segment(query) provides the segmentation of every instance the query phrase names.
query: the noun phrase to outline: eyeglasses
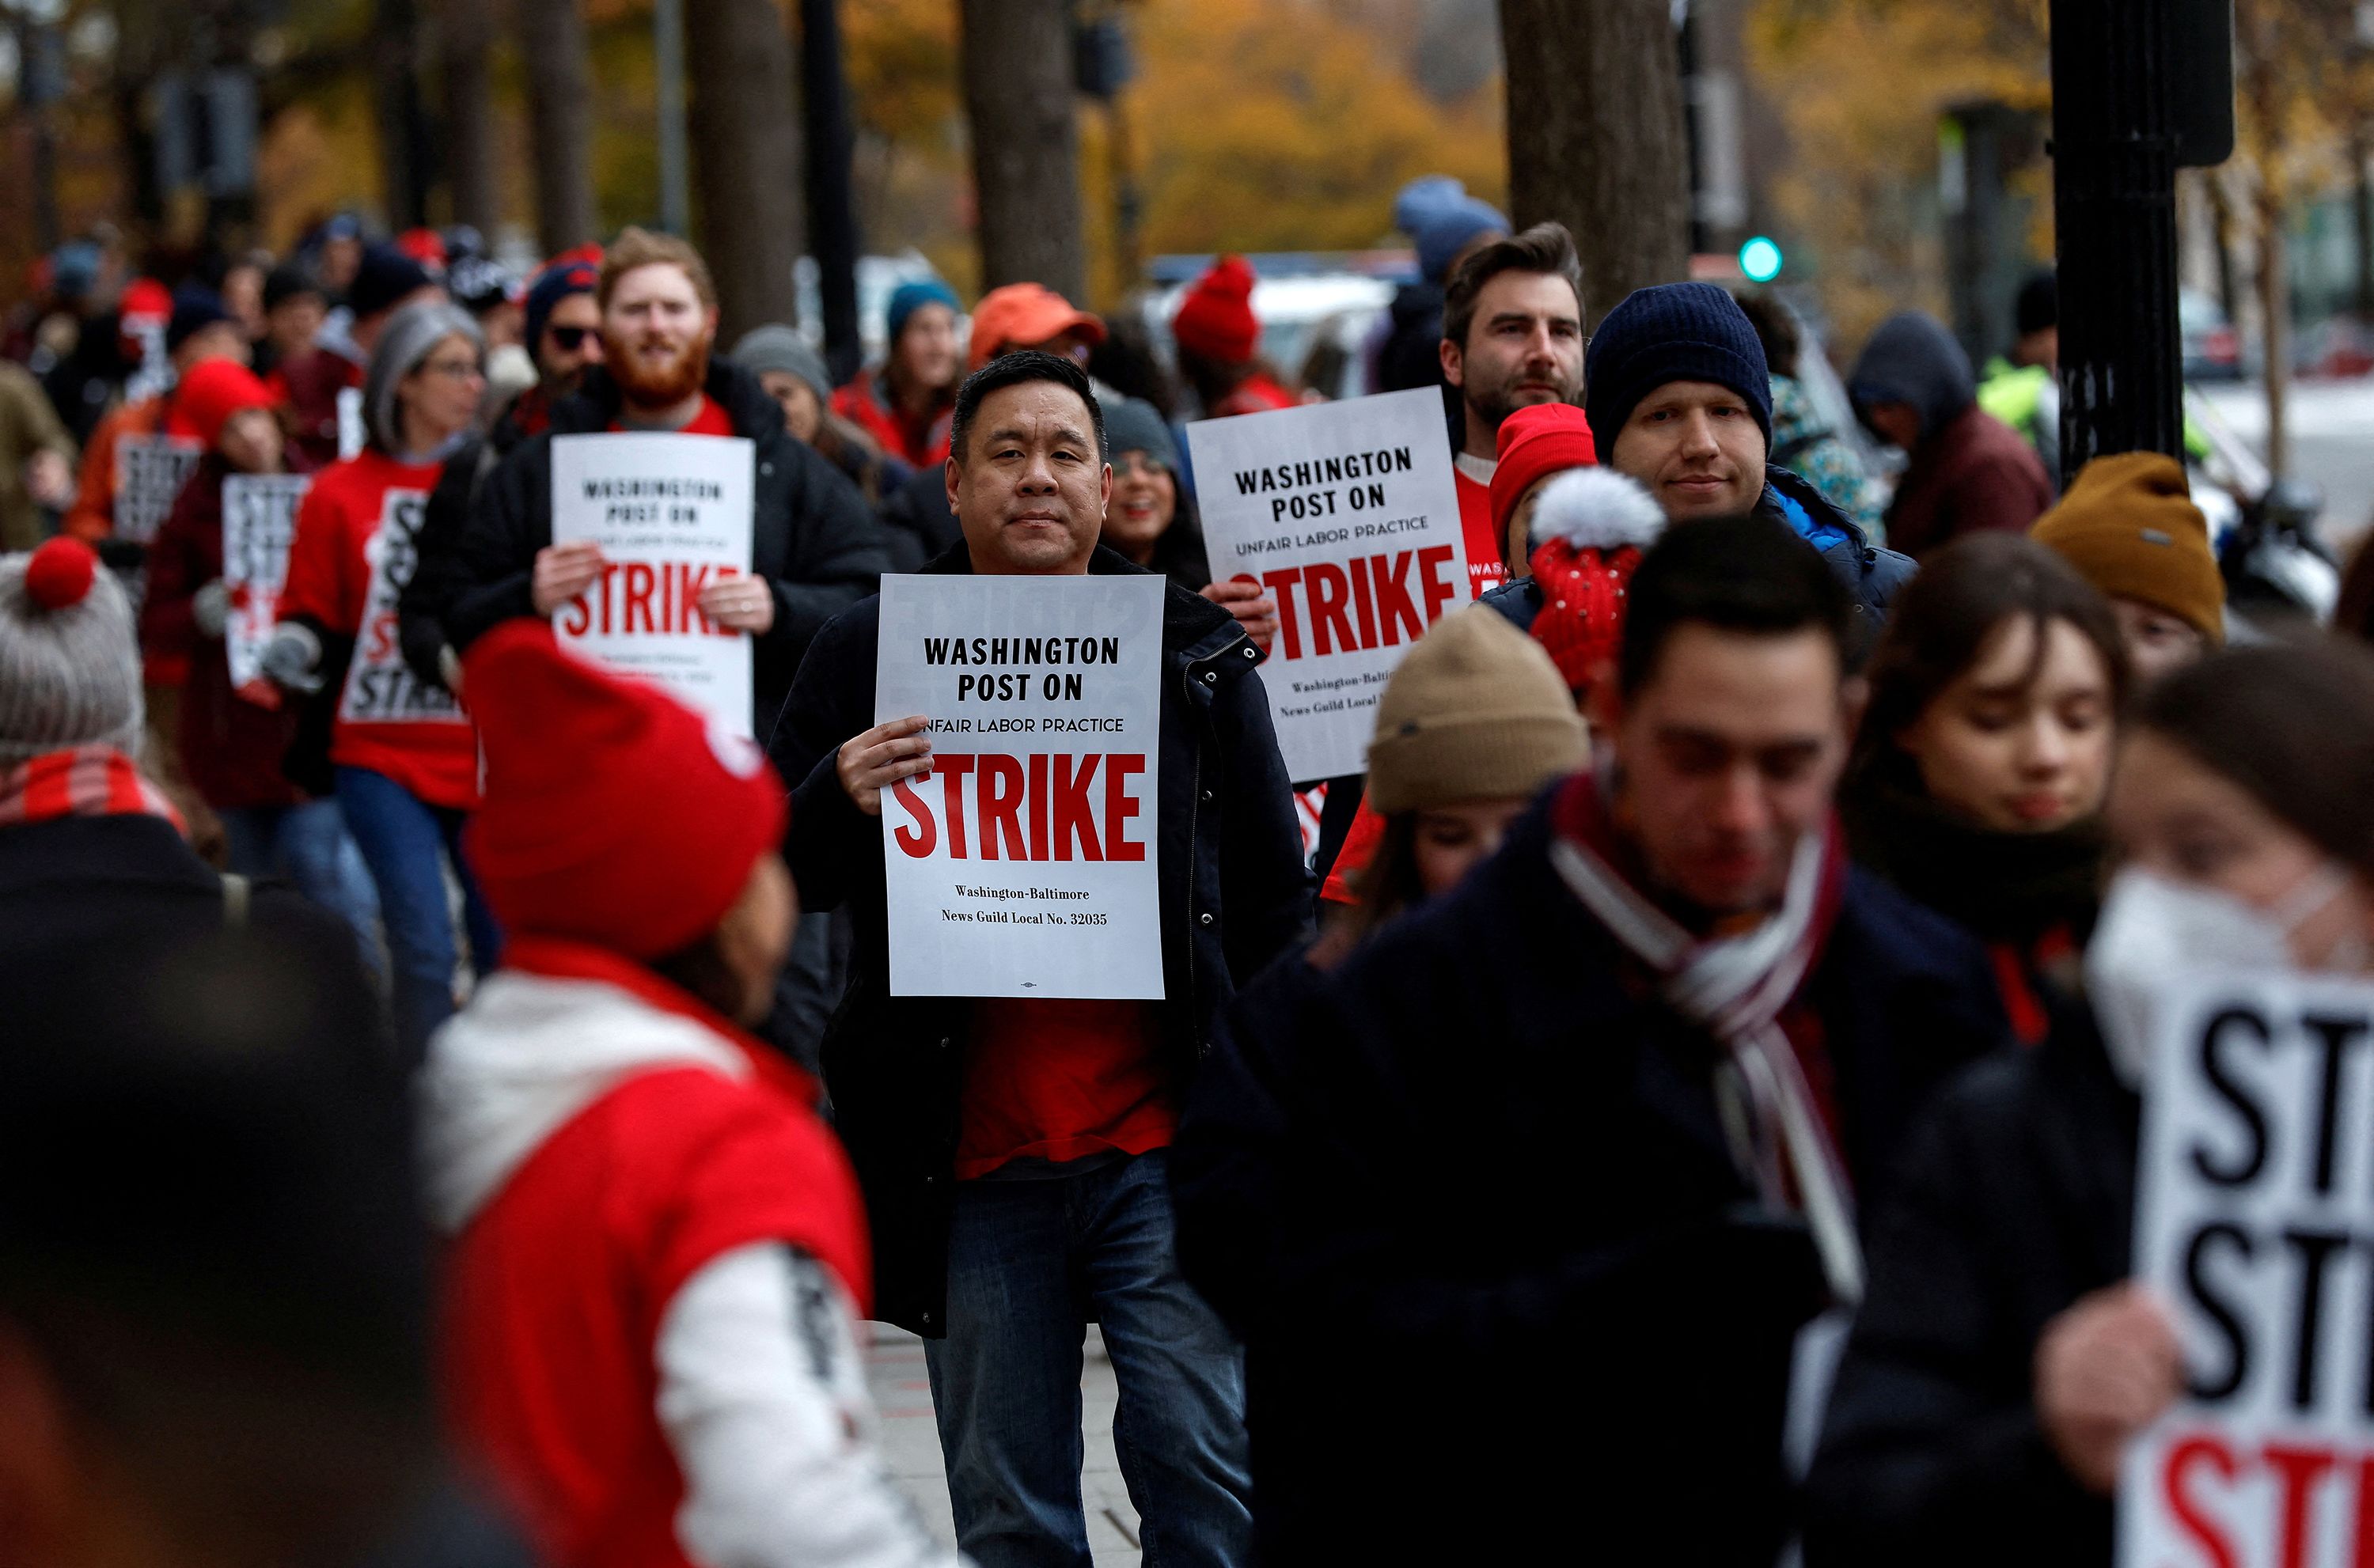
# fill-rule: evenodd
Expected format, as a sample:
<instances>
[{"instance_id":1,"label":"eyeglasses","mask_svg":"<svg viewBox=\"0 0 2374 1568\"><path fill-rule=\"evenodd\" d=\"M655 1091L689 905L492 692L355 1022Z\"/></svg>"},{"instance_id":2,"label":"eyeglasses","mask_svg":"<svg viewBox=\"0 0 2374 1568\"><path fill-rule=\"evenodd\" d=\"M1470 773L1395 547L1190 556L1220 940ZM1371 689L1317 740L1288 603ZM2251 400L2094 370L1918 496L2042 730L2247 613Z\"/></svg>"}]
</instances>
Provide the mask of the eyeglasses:
<instances>
[{"instance_id":1,"label":"eyeglasses","mask_svg":"<svg viewBox=\"0 0 2374 1568\"><path fill-rule=\"evenodd\" d=\"M546 329L558 350L564 353L574 353L579 351L586 339L595 329L584 326L548 324Z\"/></svg>"},{"instance_id":2,"label":"eyeglasses","mask_svg":"<svg viewBox=\"0 0 2374 1568\"><path fill-rule=\"evenodd\" d=\"M421 368L424 372L454 381L484 377L483 365L476 359L449 359L426 361Z\"/></svg>"}]
</instances>

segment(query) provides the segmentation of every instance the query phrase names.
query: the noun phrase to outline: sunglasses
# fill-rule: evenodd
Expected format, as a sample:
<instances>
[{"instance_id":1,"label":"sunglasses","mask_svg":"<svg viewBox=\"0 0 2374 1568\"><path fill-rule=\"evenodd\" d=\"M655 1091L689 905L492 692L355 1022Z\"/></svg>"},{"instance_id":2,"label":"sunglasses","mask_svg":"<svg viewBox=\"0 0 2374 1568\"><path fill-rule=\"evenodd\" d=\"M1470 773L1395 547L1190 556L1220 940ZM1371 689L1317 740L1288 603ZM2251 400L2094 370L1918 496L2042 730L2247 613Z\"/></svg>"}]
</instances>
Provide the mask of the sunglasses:
<instances>
[{"instance_id":1,"label":"sunglasses","mask_svg":"<svg viewBox=\"0 0 2374 1568\"><path fill-rule=\"evenodd\" d=\"M546 326L546 330L558 348L564 353L574 353L580 350L585 340L595 329L583 326L568 326L553 324Z\"/></svg>"}]
</instances>

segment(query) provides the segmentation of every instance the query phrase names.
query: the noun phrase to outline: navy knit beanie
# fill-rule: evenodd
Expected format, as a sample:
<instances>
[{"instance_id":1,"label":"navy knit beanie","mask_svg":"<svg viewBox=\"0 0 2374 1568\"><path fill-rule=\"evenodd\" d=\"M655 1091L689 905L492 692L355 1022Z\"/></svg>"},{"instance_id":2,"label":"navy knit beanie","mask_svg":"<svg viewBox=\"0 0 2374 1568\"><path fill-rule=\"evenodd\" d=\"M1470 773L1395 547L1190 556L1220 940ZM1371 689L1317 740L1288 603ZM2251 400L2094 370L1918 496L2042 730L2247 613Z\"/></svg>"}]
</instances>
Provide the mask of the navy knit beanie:
<instances>
[{"instance_id":1,"label":"navy knit beanie","mask_svg":"<svg viewBox=\"0 0 2374 1568\"><path fill-rule=\"evenodd\" d=\"M1602 322L1586 356L1585 415L1603 452L1609 452L1638 404L1660 387L1676 381L1706 381L1733 389L1746 402L1770 446L1771 402L1769 377L1762 344L1745 313L1727 291L1710 283L1691 282L1645 287L1629 294Z\"/></svg>"}]
</instances>

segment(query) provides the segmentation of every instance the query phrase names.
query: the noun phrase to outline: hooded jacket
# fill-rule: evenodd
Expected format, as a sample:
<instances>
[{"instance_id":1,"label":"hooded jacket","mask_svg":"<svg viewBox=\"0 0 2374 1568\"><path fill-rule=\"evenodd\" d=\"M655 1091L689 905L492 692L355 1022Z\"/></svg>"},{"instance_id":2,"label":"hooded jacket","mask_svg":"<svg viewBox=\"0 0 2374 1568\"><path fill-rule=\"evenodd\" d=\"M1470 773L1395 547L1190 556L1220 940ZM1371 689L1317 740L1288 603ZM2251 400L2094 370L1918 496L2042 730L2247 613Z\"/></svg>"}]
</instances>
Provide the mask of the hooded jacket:
<instances>
[{"instance_id":1,"label":"hooded jacket","mask_svg":"<svg viewBox=\"0 0 2374 1568\"><path fill-rule=\"evenodd\" d=\"M527 935L434 1042L420 1083L424 1176L432 1220L452 1238L445 1267L444 1375L456 1425L553 1568L686 1568L694 1562L899 1568L946 1562L895 1492L867 1433L872 1421L852 1330L866 1304L866 1248L861 1212L845 1162L812 1110L813 1084L651 972L602 950Z\"/></svg>"},{"instance_id":2,"label":"hooded jacket","mask_svg":"<svg viewBox=\"0 0 2374 1568\"><path fill-rule=\"evenodd\" d=\"M889 996L882 823L859 812L840 783L836 764L840 744L874 726L880 599L870 597L819 633L776 726L770 753L784 778L796 781L786 853L806 910L849 906L856 928L851 988L823 1042L824 1072L840 1130L864 1188L876 1245L877 1316L933 1338L946 1333L946 1240L954 1209L960 1096L971 1012L969 1000ZM1216 1016L1237 989L1302 937L1311 908L1300 831L1251 640L1227 611L1173 583L1166 588L1156 818L1165 1000L1156 1004L1163 1062L1182 1092L1208 1047ZM961 542L923 568L930 574L970 574L968 548ZM1092 575L1128 574L1142 570L1101 545L1089 561Z\"/></svg>"},{"instance_id":3,"label":"hooded jacket","mask_svg":"<svg viewBox=\"0 0 2374 1568\"><path fill-rule=\"evenodd\" d=\"M1968 356L1941 324L1922 312L1908 311L1890 317L1873 333L1849 377L1850 392L1860 408L1883 402L1910 405L1919 417L1919 435L1886 516L1892 544L1916 557L1962 533L1986 529L2023 532L2053 503L2052 488L2034 449L2015 431L1977 406L1976 382Z\"/></svg>"},{"instance_id":4,"label":"hooded jacket","mask_svg":"<svg viewBox=\"0 0 2374 1568\"><path fill-rule=\"evenodd\" d=\"M873 591L887 563L876 527L857 490L830 462L784 429L781 409L754 375L723 357L711 357L704 391L724 410L735 432L755 442L753 573L768 580L776 601L773 625L754 639L754 733L764 739L811 641L827 621ZM558 436L608 431L617 420L622 400L616 382L595 367L578 393L553 405L549 429L524 440L488 474L474 499L440 603L427 606L458 655L494 624L514 616L535 618L531 577L537 553L551 543L551 440Z\"/></svg>"}]
</instances>

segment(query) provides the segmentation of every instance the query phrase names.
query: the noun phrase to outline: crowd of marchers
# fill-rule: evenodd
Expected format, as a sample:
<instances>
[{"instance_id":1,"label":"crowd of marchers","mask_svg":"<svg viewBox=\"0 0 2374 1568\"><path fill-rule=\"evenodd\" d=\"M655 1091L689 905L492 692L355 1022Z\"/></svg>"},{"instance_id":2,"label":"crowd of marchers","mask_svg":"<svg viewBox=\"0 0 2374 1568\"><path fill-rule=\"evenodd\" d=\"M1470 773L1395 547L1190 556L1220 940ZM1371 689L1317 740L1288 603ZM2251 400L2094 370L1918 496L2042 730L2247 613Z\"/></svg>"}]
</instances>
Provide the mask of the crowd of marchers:
<instances>
[{"instance_id":1,"label":"crowd of marchers","mask_svg":"<svg viewBox=\"0 0 2374 1568\"><path fill-rule=\"evenodd\" d=\"M2131 452L2058 474L2050 280L2021 293L2018 342L1983 386L1953 337L1916 312L1882 324L1844 377L1855 417L1907 460L1889 497L1799 381L1800 322L1774 298L1686 282L1587 302L1571 239L1427 180L1396 205L1420 268L1361 351L1378 388L1439 387L1471 583L1383 687L1364 774L1291 778L1263 683L1278 608L1254 580L1213 579L1180 428L1311 398L1263 356L1251 267L1224 256L1185 292L1165 349L1029 282L965 302L935 279L891 294L883 357L841 386L788 322L719 343L716 289L692 246L634 228L513 280L460 235L380 241L334 222L289 260L232 259L168 292L93 243L54 254L0 370L0 1562L99 1563L1084 1568L1082 1356L1096 1324L1118 1388L1113 1439L1149 1564L1510 1562L2108 1564L2121 1457L2181 1389L2168 1310L2130 1281L2140 1106L2168 977L2240 954L2271 969L2374 970L2374 658L2346 628L2238 628L2182 464ZM890 983L882 799L934 767L931 714L877 722L878 581L886 574L1165 578L1154 800L1161 1000L918 997ZM610 565L592 543L555 543L554 439L608 431L745 438L754 454L750 569L709 581L698 610L751 648L754 744L560 644L551 625ZM310 474L260 667L237 681L226 651L225 479ZM955 1540L937 1539L886 1463L864 1374L875 1321L922 1336ZM120 456L164 438L194 462L161 499Z\"/></svg>"}]
</instances>

